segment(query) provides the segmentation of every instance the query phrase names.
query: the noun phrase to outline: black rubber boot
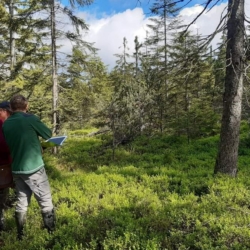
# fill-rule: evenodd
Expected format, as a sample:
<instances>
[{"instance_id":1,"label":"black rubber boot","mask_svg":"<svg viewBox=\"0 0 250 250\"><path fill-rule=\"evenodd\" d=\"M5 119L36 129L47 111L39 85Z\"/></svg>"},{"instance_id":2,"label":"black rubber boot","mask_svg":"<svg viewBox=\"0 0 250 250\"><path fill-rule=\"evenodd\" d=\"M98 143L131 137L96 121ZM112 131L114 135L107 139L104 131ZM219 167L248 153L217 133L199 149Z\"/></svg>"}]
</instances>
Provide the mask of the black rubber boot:
<instances>
[{"instance_id":1,"label":"black rubber boot","mask_svg":"<svg viewBox=\"0 0 250 250\"><path fill-rule=\"evenodd\" d=\"M5 229L4 218L4 209L2 209L4 208L0 209L0 232L4 230Z\"/></svg>"},{"instance_id":2,"label":"black rubber boot","mask_svg":"<svg viewBox=\"0 0 250 250\"><path fill-rule=\"evenodd\" d=\"M26 212L15 212L15 217L17 228L17 238L20 240L22 240L22 238L24 234L23 232L24 226L26 222Z\"/></svg>"},{"instance_id":3,"label":"black rubber boot","mask_svg":"<svg viewBox=\"0 0 250 250\"><path fill-rule=\"evenodd\" d=\"M54 208L53 210L43 213L42 214L44 225L46 229L47 229L49 233L53 232L55 230L56 218Z\"/></svg>"}]
</instances>

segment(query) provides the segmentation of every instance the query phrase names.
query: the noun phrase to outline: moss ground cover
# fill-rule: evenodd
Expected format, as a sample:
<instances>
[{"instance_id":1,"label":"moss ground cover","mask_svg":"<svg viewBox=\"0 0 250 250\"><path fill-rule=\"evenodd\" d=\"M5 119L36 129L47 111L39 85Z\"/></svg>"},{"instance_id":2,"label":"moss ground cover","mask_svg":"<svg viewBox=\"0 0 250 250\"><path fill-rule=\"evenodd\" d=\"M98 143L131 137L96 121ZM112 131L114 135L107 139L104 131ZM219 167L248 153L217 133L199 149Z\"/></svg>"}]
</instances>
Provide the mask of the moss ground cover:
<instances>
[{"instance_id":1,"label":"moss ground cover","mask_svg":"<svg viewBox=\"0 0 250 250\"><path fill-rule=\"evenodd\" d=\"M188 144L186 139L181 137L157 136L151 138L141 137L132 143L122 146L115 150L114 157L112 149L107 146L107 136L103 136L91 138L69 137L56 157L47 152L45 155L46 167L50 181L57 214L57 230L50 236L42 226L42 221L38 205L33 198L29 209L24 241L16 241L16 231L14 219L14 207L6 209L6 231L0 235L0 246L1 250L26 249L73 249L165 249L193 249L250 249L250 143L247 133L243 130L239 153L239 170L237 178L233 179L225 176L213 176L214 163L217 150L218 136L196 140Z\"/></svg>"}]
</instances>

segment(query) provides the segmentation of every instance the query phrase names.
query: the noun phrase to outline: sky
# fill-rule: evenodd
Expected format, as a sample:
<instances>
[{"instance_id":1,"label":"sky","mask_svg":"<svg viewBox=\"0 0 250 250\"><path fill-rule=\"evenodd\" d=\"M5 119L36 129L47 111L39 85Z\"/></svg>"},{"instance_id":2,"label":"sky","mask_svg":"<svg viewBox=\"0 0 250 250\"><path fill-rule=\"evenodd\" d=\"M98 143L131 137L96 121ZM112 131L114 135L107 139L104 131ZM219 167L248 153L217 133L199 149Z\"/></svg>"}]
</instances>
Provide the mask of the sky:
<instances>
[{"instance_id":1,"label":"sky","mask_svg":"<svg viewBox=\"0 0 250 250\"><path fill-rule=\"evenodd\" d=\"M74 13L83 18L89 26L88 33L82 33L83 39L89 42L93 42L95 47L99 49L98 54L103 62L108 68L110 71L115 65L116 58L114 55L122 52L122 48L123 38L126 37L131 53L133 52L134 46L134 39L137 35L139 42L143 42L146 36L147 25L150 21L149 18L153 16L150 14L149 9L154 0L95 0L92 5L76 9ZM226 11L227 5L227 1L223 0L211 10L203 14L189 29L196 34L198 33L204 36L210 34L214 31L220 20L222 13ZM204 3L204 0L195 0L183 9L179 14L185 24L192 22L195 17L201 12L202 8L200 4ZM216 47L220 40L221 35L217 35L211 43L213 49ZM248 17L250 17L250 1L245 1L245 11ZM71 51L71 46L70 42L64 41L63 44L64 51ZM66 0L62 0L61 4L65 4Z\"/></svg>"}]
</instances>

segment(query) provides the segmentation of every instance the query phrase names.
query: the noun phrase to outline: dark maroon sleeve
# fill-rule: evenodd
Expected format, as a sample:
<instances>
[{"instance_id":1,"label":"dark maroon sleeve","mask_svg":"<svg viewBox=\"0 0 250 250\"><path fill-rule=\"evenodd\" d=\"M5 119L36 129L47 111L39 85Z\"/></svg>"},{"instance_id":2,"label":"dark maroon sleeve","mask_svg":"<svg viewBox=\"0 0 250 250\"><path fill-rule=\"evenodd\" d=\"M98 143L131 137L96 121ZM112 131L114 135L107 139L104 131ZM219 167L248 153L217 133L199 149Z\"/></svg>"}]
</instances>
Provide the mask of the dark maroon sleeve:
<instances>
[{"instance_id":1,"label":"dark maroon sleeve","mask_svg":"<svg viewBox=\"0 0 250 250\"><path fill-rule=\"evenodd\" d=\"M3 122L0 119L0 165L12 163L11 162L10 152L5 140L2 129Z\"/></svg>"}]
</instances>

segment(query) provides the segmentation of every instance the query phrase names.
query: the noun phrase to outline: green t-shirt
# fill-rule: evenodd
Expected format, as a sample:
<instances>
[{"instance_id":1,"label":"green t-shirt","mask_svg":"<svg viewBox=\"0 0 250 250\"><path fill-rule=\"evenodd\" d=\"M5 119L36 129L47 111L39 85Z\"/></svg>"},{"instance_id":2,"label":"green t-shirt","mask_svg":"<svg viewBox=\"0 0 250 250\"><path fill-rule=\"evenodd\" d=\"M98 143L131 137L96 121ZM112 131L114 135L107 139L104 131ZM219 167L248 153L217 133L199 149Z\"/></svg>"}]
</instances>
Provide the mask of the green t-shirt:
<instances>
[{"instance_id":1,"label":"green t-shirt","mask_svg":"<svg viewBox=\"0 0 250 250\"><path fill-rule=\"evenodd\" d=\"M41 145L39 140L39 136L46 140L50 138L52 134L51 130L43 123L42 123L38 117L34 115L21 112L16 112L6 120L3 125L3 132L7 143L11 152L12 162L12 172L15 174L30 174L35 172L45 165L44 164L42 157Z\"/></svg>"}]
</instances>

